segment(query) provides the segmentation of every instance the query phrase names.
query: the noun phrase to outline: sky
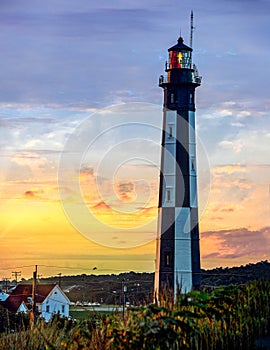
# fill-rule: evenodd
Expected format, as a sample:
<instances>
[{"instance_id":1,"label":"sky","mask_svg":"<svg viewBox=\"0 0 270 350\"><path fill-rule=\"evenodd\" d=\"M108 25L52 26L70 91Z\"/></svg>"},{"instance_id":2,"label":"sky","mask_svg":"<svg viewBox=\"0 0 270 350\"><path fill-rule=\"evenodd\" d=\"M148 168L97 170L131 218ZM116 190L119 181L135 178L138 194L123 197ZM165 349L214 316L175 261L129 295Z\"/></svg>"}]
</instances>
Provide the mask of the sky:
<instances>
[{"instance_id":1,"label":"sky","mask_svg":"<svg viewBox=\"0 0 270 350\"><path fill-rule=\"evenodd\" d=\"M0 6L0 278L10 278L13 271L21 271L22 277L29 278L36 264L41 275L93 273L119 273L125 271L154 271L160 153L160 143L163 95L158 85L159 75L163 74L168 48L175 44L180 34L188 46L190 11L194 12L193 60L202 76L202 85L196 89L196 116L201 252L202 268L227 267L270 259L270 202L269 189L270 167L269 159L270 131L269 65L270 49L268 34L270 30L269 14L270 4L268 0L204 0L166 0L129 0L99 1L43 0L12 1L2 0Z\"/></svg>"}]
</instances>

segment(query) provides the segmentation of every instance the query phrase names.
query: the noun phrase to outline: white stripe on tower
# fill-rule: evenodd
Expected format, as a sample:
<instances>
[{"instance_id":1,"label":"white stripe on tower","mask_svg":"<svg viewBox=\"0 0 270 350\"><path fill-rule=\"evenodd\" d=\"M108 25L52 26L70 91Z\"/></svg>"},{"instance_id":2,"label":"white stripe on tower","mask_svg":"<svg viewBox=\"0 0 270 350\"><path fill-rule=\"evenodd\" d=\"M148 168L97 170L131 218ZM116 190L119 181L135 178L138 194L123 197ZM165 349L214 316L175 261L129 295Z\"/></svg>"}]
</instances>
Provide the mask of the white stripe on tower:
<instances>
[{"instance_id":1,"label":"white stripe on tower","mask_svg":"<svg viewBox=\"0 0 270 350\"><path fill-rule=\"evenodd\" d=\"M195 127L195 114L193 111L189 111L189 131L188 144L184 147L188 147L189 161L189 182L190 198L189 207L180 207L175 209L175 266L174 264L175 272L174 289L175 295L179 289L183 293L189 292L192 288L192 259L191 234L194 223L191 222L191 208L197 208L197 190L196 167L196 150Z\"/></svg>"},{"instance_id":2,"label":"white stripe on tower","mask_svg":"<svg viewBox=\"0 0 270 350\"><path fill-rule=\"evenodd\" d=\"M162 197L162 207L175 207L176 180L176 130L177 112L170 110L166 110L164 114L165 119L166 123L166 130L164 144L164 158L163 177L162 192L163 190Z\"/></svg>"},{"instance_id":3,"label":"white stripe on tower","mask_svg":"<svg viewBox=\"0 0 270 350\"><path fill-rule=\"evenodd\" d=\"M175 213L176 218L175 219L175 270L174 291L175 297L179 289L183 293L189 292L192 288L192 271L191 248L191 244L190 221L190 208L176 208Z\"/></svg>"}]
</instances>

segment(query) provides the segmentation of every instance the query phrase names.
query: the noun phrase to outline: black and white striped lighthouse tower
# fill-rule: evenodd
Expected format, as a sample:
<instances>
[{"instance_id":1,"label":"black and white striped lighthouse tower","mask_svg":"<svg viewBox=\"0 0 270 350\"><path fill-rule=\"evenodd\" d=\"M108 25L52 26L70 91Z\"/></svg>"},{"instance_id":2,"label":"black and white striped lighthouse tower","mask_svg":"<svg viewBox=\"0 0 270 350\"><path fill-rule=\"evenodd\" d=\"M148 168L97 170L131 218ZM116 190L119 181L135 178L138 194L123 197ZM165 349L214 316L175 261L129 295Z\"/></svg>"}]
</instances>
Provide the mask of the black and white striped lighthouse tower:
<instances>
[{"instance_id":1,"label":"black and white striped lighthouse tower","mask_svg":"<svg viewBox=\"0 0 270 350\"><path fill-rule=\"evenodd\" d=\"M177 292L185 293L200 286L200 260L198 214L197 187L196 152L195 115L195 90L202 82L195 65L192 62L192 48L193 14L191 14L191 25L190 46L185 45L182 37L179 37L177 44L168 49L169 59L165 68L166 75L160 75L159 85L164 91L164 106L160 184L159 197L159 212L155 280L155 296L158 300L163 292L172 291L175 298Z\"/></svg>"}]
</instances>

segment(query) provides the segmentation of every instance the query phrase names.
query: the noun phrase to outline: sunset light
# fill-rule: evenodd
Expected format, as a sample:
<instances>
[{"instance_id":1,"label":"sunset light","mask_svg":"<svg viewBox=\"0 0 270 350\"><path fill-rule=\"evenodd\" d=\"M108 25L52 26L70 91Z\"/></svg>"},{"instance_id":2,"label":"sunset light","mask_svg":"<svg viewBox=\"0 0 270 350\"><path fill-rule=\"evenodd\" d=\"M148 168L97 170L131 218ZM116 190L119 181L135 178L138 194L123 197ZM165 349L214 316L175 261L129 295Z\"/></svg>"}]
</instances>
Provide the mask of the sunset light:
<instances>
[{"instance_id":1,"label":"sunset light","mask_svg":"<svg viewBox=\"0 0 270 350\"><path fill-rule=\"evenodd\" d=\"M167 58L167 48L172 47L179 36L179 26L183 23L182 36L189 42L189 16L191 7L196 15L192 59L198 66L203 79L201 87L196 90L196 123L198 198L201 266L205 268L233 266L270 259L270 206L269 187L270 105L268 84L270 47L267 29L269 25L269 4L265 2L260 6L250 0L244 7L241 1L231 2L230 8L225 0L217 2L208 0L203 6L199 0L187 1L180 5L174 0L167 2L157 0L129 2L118 1L31 1L6 3L1 6L0 37L1 65L0 108L1 144L0 161L0 278L11 278L13 271L21 271L23 278L31 278L35 264L44 277L59 274L93 274L119 273L125 271L154 272L155 267L162 136L163 93L157 81L165 67L182 68L191 60L191 53L171 52Z\"/></svg>"}]
</instances>

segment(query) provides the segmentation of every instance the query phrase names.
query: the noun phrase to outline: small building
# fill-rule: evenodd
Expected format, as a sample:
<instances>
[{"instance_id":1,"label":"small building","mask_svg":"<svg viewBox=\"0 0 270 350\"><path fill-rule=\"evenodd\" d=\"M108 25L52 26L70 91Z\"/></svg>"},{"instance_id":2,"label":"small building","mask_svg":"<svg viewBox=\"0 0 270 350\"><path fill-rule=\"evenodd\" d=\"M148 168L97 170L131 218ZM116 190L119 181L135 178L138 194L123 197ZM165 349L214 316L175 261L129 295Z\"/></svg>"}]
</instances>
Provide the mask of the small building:
<instances>
[{"instance_id":1,"label":"small building","mask_svg":"<svg viewBox=\"0 0 270 350\"><path fill-rule=\"evenodd\" d=\"M57 284L38 284L36 287L36 305L37 311L40 315L46 322L55 314L59 314L65 317L69 317L69 308L70 302L68 298L62 290ZM13 312L28 312L32 307L33 302L32 297L32 284L18 284L16 287L4 302L1 302L2 306Z\"/></svg>"},{"instance_id":2,"label":"small building","mask_svg":"<svg viewBox=\"0 0 270 350\"><path fill-rule=\"evenodd\" d=\"M9 294L5 293L2 291L0 291L0 302L3 302L8 298Z\"/></svg>"},{"instance_id":3,"label":"small building","mask_svg":"<svg viewBox=\"0 0 270 350\"><path fill-rule=\"evenodd\" d=\"M23 313L27 313L29 310L25 302L16 296L14 297L9 296L4 302L0 302L0 305L5 308L9 310L11 312L18 313L22 312Z\"/></svg>"}]
</instances>

